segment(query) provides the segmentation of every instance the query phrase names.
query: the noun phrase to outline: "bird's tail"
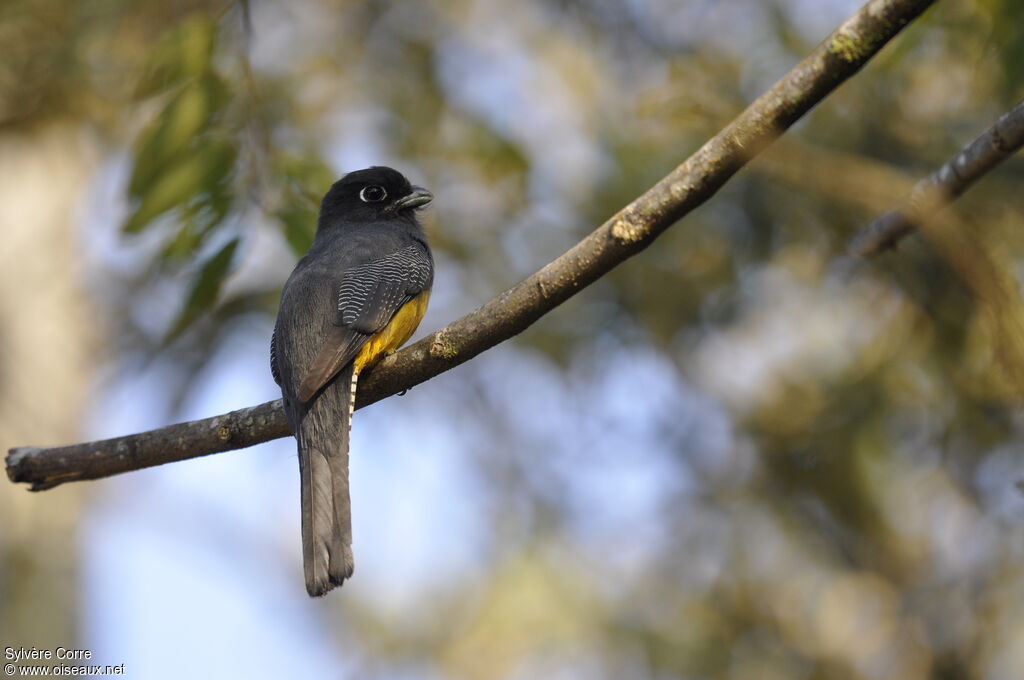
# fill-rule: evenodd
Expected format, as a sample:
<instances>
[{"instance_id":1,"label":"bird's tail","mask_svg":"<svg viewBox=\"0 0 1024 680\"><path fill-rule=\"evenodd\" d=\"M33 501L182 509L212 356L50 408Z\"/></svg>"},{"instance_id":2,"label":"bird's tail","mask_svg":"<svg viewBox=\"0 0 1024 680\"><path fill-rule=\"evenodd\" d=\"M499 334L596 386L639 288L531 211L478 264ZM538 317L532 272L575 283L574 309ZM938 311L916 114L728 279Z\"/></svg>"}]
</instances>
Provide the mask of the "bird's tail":
<instances>
[{"instance_id":1,"label":"bird's tail","mask_svg":"<svg viewBox=\"0 0 1024 680\"><path fill-rule=\"evenodd\" d=\"M321 596L351 576L354 568L349 489L349 432L357 377L351 365L344 369L310 404L299 428L298 439L301 485L301 512L304 571L307 590L310 596Z\"/></svg>"}]
</instances>

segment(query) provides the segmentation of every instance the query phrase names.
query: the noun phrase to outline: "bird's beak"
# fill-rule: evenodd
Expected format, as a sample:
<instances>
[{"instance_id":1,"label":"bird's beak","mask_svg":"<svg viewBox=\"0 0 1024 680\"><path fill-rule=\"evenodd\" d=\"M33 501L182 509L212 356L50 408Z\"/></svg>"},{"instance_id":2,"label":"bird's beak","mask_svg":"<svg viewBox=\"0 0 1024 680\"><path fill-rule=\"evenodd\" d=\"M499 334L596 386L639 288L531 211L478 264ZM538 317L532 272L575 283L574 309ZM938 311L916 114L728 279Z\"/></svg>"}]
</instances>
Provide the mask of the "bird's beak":
<instances>
[{"instance_id":1,"label":"bird's beak","mask_svg":"<svg viewBox=\"0 0 1024 680\"><path fill-rule=\"evenodd\" d=\"M425 205L431 202L434 198L432 193L421 187L413 186L411 193L394 202L393 206L393 210L401 210L411 208L417 208Z\"/></svg>"}]
</instances>

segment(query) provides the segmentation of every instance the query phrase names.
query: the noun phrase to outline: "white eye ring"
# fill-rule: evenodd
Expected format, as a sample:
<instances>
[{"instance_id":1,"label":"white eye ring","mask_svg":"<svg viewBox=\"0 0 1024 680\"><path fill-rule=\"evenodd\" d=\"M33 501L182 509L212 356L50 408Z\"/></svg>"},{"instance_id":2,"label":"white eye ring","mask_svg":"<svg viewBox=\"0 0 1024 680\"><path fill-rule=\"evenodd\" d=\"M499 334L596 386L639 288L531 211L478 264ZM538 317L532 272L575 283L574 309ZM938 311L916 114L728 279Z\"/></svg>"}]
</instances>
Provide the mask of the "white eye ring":
<instances>
[{"instance_id":1,"label":"white eye ring","mask_svg":"<svg viewBox=\"0 0 1024 680\"><path fill-rule=\"evenodd\" d=\"M378 185L369 185L362 189L359 194L360 199L364 202L371 203L383 201L387 197L387 193L385 189Z\"/></svg>"}]
</instances>

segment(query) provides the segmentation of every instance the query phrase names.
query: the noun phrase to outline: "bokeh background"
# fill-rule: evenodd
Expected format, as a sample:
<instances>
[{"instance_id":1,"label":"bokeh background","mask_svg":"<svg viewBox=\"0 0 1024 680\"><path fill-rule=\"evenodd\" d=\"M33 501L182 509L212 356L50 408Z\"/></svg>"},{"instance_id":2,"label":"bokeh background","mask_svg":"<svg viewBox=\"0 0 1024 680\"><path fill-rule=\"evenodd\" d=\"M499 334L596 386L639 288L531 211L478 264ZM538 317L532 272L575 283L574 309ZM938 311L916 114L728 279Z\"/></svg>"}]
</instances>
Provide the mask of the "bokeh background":
<instances>
[{"instance_id":1,"label":"bokeh background","mask_svg":"<svg viewBox=\"0 0 1024 680\"><path fill-rule=\"evenodd\" d=\"M323 600L308 600L302 585L297 468L292 440L34 494L0 484L0 646L88 647L99 664L124 664L128 677L965 679L1014 680L1024 677L1024 343L1019 287L1024 259L1024 162L1012 158L897 253L862 263L845 256L846 240L1024 95L1024 34L1017 0L943 0L704 206L640 254L515 338L443 376L356 414L352 443L356 578ZM280 286L312 236L317 201L334 177L371 164L394 165L438 196L425 217L438 262L435 292L419 336L459 317L548 262L689 155L859 6L857 0L502 0L173 2L4 0L0 19L0 445L57 444L122 434L247 406L279 396L268 368L268 345Z\"/></svg>"}]
</instances>

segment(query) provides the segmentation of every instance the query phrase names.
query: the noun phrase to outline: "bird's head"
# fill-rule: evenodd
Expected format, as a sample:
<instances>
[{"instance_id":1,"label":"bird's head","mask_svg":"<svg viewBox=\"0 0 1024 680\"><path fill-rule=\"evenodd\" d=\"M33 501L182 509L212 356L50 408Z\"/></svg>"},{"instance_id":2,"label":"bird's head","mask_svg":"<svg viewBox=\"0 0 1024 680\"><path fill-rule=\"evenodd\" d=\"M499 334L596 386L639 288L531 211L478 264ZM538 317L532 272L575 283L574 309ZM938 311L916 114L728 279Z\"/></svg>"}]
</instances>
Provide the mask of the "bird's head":
<instances>
[{"instance_id":1,"label":"bird's head","mask_svg":"<svg viewBox=\"0 0 1024 680\"><path fill-rule=\"evenodd\" d=\"M389 167L376 166L349 173L333 184L321 203L319 222L321 226L332 223L340 218L347 222L366 222L382 220L400 216L412 216L415 209L422 207L433 199L433 195L425 189L413 185L399 172Z\"/></svg>"}]
</instances>

